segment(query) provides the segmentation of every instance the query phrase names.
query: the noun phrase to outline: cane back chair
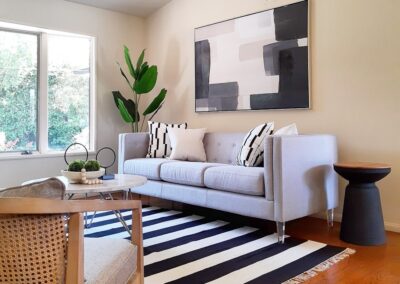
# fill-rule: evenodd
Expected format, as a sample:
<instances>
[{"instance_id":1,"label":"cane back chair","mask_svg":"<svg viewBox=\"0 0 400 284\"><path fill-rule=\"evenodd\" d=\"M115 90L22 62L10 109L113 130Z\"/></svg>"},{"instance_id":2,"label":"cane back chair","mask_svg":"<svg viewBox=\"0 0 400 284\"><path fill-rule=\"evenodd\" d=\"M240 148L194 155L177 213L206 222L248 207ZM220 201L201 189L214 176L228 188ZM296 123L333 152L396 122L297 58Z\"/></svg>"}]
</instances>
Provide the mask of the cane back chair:
<instances>
[{"instance_id":1,"label":"cane back chair","mask_svg":"<svg viewBox=\"0 0 400 284\"><path fill-rule=\"evenodd\" d=\"M55 200L36 198L0 198L0 283L33 283L64 283L68 284L97 283L143 283L143 251L141 211L141 201L126 200L119 201L83 200L75 201ZM83 212L92 211L121 210L132 209L132 235L131 242L121 239L109 239L105 238L93 239L84 238Z\"/></svg>"}]
</instances>

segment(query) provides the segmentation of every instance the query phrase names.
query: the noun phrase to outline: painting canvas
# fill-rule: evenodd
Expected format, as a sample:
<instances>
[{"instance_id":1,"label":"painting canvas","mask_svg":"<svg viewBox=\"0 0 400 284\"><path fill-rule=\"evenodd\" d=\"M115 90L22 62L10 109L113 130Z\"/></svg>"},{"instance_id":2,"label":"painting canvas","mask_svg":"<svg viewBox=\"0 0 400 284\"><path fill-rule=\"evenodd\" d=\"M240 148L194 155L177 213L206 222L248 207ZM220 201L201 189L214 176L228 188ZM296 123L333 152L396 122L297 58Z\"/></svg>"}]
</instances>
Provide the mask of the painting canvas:
<instances>
[{"instance_id":1,"label":"painting canvas","mask_svg":"<svg viewBox=\"0 0 400 284\"><path fill-rule=\"evenodd\" d=\"M195 29L195 74L196 78L195 95L195 106L197 112L248 110L300 108L309 108L308 59L308 1L303 1L297 3L229 20Z\"/></svg>"}]
</instances>

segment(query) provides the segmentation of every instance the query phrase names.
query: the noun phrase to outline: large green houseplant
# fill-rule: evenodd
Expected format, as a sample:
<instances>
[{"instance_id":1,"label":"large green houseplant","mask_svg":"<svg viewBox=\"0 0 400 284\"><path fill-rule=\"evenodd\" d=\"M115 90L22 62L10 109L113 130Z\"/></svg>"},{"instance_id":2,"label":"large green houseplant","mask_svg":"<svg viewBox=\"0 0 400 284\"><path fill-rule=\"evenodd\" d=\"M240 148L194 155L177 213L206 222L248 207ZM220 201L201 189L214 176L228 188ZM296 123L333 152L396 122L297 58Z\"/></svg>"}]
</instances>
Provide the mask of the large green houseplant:
<instances>
[{"instance_id":1,"label":"large green houseplant","mask_svg":"<svg viewBox=\"0 0 400 284\"><path fill-rule=\"evenodd\" d=\"M144 123L147 117L150 121L162 106L166 97L167 90L163 88L159 93L144 110L141 115L139 114L141 95L146 94L152 91L156 85L158 73L156 65L149 66L147 62L144 61L145 51L144 49L139 57L135 66L132 63L129 50L125 45L124 50L125 61L129 71L130 79L125 73L120 64L118 62L121 74L128 84L133 94L133 99L127 99L118 91L112 91L114 100L122 118L125 122L131 124L133 132L138 132L143 130ZM140 127L139 126L139 121L142 120Z\"/></svg>"}]
</instances>

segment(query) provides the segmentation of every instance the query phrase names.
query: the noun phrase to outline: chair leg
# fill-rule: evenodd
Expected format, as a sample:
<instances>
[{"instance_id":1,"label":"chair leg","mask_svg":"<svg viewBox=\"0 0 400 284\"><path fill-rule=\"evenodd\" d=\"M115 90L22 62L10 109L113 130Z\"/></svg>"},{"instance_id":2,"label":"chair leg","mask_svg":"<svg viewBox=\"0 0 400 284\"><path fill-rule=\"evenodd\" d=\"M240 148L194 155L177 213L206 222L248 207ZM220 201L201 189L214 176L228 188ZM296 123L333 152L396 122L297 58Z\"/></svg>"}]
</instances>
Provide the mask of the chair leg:
<instances>
[{"instance_id":1,"label":"chair leg","mask_svg":"<svg viewBox=\"0 0 400 284\"><path fill-rule=\"evenodd\" d=\"M328 209L327 212L327 221L328 227L333 227L334 215L334 209Z\"/></svg>"},{"instance_id":2,"label":"chair leg","mask_svg":"<svg viewBox=\"0 0 400 284\"><path fill-rule=\"evenodd\" d=\"M284 244L285 234L285 222L276 222L277 229L278 241L279 243Z\"/></svg>"}]
</instances>

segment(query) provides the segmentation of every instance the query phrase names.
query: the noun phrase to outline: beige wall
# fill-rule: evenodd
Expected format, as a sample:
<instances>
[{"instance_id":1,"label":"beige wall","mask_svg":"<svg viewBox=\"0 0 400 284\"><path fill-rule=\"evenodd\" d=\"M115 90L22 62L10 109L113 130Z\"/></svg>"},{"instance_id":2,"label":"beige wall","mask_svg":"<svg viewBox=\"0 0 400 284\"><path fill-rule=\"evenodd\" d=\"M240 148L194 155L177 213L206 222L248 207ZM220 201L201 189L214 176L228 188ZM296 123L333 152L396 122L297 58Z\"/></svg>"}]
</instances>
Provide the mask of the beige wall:
<instances>
[{"instance_id":1,"label":"beige wall","mask_svg":"<svg viewBox=\"0 0 400 284\"><path fill-rule=\"evenodd\" d=\"M191 127L206 127L211 131L245 131L259 123L274 120L278 128L295 121L302 133L332 133L338 137L340 160L358 160L387 162L393 164L393 172L379 184L387 228L400 231L400 172L398 167L400 160L400 137L396 123L400 122L399 100L400 80L400 17L396 14L400 9L400 0L377 0L311 0L311 88L312 110L261 111L195 114L194 109L194 59L193 28L294 2L287 0L229 0L175 0L143 21L138 18L59 0L0 0L0 20L64 31L91 35L97 37L97 141L99 146L110 146L117 149L117 133L129 131L129 127L124 126L114 106L110 93L114 88L128 91L115 66L115 60L122 61L121 46L126 43L136 55L142 47L147 46L149 62L159 66L159 80L157 88L168 87L169 96L165 105L157 117L161 121L188 121ZM26 179L57 175L64 164L62 157L16 160L0 160L0 187L17 184ZM340 191L343 199L344 184L342 180Z\"/></svg>"},{"instance_id":2,"label":"beige wall","mask_svg":"<svg viewBox=\"0 0 400 284\"><path fill-rule=\"evenodd\" d=\"M398 124L400 120L400 20L398 13L400 9L400 0L377 0L311 0L311 27L311 90L312 110L261 111L195 114L194 109L194 52L193 29L197 27L293 2L284 0L229 0L175 0L146 19L146 45L150 62L159 66L159 86L168 88L169 98L156 119L174 122L187 121L190 127L206 127L211 131L245 131L262 122L275 120L277 128L296 121L301 133L332 133L338 137L340 161L355 160L388 162L393 165L393 172L380 183L382 203L387 229L400 231L400 137ZM342 180L340 190L343 200L344 184Z\"/></svg>"},{"instance_id":3,"label":"beige wall","mask_svg":"<svg viewBox=\"0 0 400 284\"><path fill-rule=\"evenodd\" d=\"M119 89L126 94L129 92L124 81L122 80L115 62L117 61L124 62L123 55L123 44L128 45L136 56L144 46L144 24L142 19L127 15L94 8L60 0L0 0L0 21L5 21L62 31L84 34L96 37L97 51L97 90L96 94L97 108L97 147L109 146L117 150L117 138L119 133L129 131L121 119L112 99L111 90ZM27 179L58 175L65 166L62 156L54 158L32 158L20 160L0 160L0 187L15 185Z\"/></svg>"}]
</instances>

